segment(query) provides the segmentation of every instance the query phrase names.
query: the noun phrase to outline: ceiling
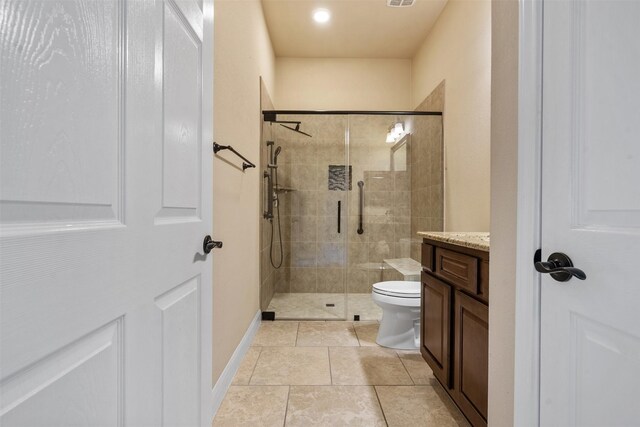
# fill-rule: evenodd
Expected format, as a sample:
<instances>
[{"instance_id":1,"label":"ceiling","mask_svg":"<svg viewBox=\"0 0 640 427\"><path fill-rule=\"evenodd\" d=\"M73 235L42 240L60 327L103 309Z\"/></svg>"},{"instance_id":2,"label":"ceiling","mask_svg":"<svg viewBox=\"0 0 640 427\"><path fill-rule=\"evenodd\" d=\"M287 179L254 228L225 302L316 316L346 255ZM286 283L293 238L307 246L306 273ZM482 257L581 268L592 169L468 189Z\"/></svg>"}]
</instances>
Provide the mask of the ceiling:
<instances>
[{"instance_id":1,"label":"ceiling","mask_svg":"<svg viewBox=\"0 0 640 427\"><path fill-rule=\"evenodd\" d=\"M265 17L276 56L283 57L377 58L412 58L422 43L448 0L415 0L414 6L398 8L388 7L385 0L262 0ZM317 8L325 8L331 12L331 21L326 24L316 24L312 18L312 12Z\"/></svg>"}]
</instances>

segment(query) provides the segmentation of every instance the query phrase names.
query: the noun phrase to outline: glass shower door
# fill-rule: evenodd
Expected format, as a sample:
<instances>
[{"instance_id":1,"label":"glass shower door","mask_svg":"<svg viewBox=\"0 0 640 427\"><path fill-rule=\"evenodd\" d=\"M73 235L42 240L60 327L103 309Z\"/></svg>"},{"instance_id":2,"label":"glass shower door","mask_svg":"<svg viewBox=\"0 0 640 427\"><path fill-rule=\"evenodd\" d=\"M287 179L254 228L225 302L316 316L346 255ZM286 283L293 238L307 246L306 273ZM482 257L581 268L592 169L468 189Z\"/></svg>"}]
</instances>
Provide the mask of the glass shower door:
<instances>
[{"instance_id":1,"label":"glass shower door","mask_svg":"<svg viewBox=\"0 0 640 427\"><path fill-rule=\"evenodd\" d=\"M347 117L343 115L311 114L276 114L272 121L265 122L263 144L273 141L266 153L268 160L274 160L270 152L277 153L276 164L267 164L265 172L272 174L274 203L273 219L263 221L263 248L269 248L271 256L267 259L263 255L263 271L273 270L272 296L264 294L270 289L262 285L261 298L268 311L274 311L276 319L305 319L338 320L346 318L347 237L349 226L347 222L347 204L352 172L348 166L345 146L347 135Z\"/></svg>"}]
</instances>

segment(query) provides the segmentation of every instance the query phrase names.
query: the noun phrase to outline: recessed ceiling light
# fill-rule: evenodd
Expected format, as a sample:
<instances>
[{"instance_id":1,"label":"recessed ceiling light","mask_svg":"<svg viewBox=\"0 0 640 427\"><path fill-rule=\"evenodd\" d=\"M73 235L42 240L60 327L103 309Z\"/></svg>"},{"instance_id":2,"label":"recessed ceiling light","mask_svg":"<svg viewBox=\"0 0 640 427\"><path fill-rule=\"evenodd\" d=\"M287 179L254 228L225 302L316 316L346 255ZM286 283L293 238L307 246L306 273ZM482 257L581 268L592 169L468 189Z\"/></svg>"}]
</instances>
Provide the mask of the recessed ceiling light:
<instances>
[{"instance_id":1,"label":"recessed ceiling light","mask_svg":"<svg viewBox=\"0 0 640 427\"><path fill-rule=\"evenodd\" d=\"M326 23L330 20L331 16L330 12L326 9L315 9L313 13L313 19L318 23L322 23L320 24Z\"/></svg>"}]
</instances>

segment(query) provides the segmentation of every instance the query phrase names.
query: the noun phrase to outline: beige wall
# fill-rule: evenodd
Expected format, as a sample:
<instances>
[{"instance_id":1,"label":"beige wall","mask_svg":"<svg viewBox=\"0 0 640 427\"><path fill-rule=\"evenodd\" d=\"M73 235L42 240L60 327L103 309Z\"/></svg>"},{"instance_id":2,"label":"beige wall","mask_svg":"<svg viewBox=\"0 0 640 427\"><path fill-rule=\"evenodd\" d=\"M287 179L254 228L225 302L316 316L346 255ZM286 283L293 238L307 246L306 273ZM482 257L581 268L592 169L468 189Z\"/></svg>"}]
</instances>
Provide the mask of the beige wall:
<instances>
[{"instance_id":1,"label":"beige wall","mask_svg":"<svg viewBox=\"0 0 640 427\"><path fill-rule=\"evenodd\" d=\"M445 169L445 229L453 231L489 231L490 213L490 103L491 63L491 2L484 0L449 0L438 20L413 59L412 66L412 108L418 106L444 79L446 83L444 110Z\"/></svg>"},{"instance_id":2,"label":"beige wall","mask_svg":"<svg viewBox=\"0 0 640 427\"><path fill-rule=\"evenodd\" d=\"M518 0L502 0L492 3L492 89L491 106L491 269L490 273L491 299L489 314L489 424L496 427L513 426L513 412L515 317L516 251L517 164L518 118L517 114L518 70Z\"/></svg>"},{"instance_id":3,"label":"beige wall","mask_svg":"<svg viewBox=\"0 0 640 427\"><path fill-rule=\"evenodd\" d=\"M347 59L325 58L276 58L276 83L274 101L278 109L319 110L411 110L411 61L407 59Z\"/></svg>"},{"instance_id":4,"label":"beige wall","mask_svg":"<svg viewBox=\"0 0 640 427\"><path fill-rule=\"evenodd\" d=\"M259 307L259 183L259 169L249 169L244 173L233 165L241 165L241 161L233 155L221 152L221 156L230 160L230 164L218 158L213 158L213 208L214 222L211 235L224 242L224 248L214 253L213 326L213 369L214 381L218 378L243 336ZM259 147L261 123L260 92L260 75L264 78L267 89L273 93L275 59L264 19L260 0L216 0L214 4L214 57L214 136L217 142L225 145L230 144L256 164L260 159Z\"/></svg>"}]
</instances>

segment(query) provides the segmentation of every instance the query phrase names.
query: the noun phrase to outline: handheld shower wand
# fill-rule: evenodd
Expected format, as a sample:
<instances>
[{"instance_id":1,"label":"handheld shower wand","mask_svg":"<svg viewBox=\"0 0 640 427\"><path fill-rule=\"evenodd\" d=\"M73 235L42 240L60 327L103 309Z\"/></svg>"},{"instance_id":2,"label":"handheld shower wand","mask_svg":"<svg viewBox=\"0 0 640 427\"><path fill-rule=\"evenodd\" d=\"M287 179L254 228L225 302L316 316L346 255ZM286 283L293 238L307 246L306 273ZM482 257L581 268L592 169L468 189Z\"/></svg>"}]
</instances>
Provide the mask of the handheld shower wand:
<instances>
[{"instance_id":1,"label":"handheld shower wand","mask_svg":"<svg viewBox=\"0 0 640 427\"><path fill-rule=\"evenodd\" d=\"M281 151L281 146L278 146L273 152L273 148L270 157L270 162L267 166L271 169L277 169L278 165L277 164L277 159Z\"/></svg>"},{"instance_id":2,"label":"handheld shower wand","mask_svg":"<svg viewBox=\"0 0 640 427\"><path fill-rule=\"evenodd\" d=\"M273 160L273 164L276 165L277 165L277 159L279 155L281 152L282 147L280 146L278 146L275 151Z\"/></svg>"}]
</instances>

